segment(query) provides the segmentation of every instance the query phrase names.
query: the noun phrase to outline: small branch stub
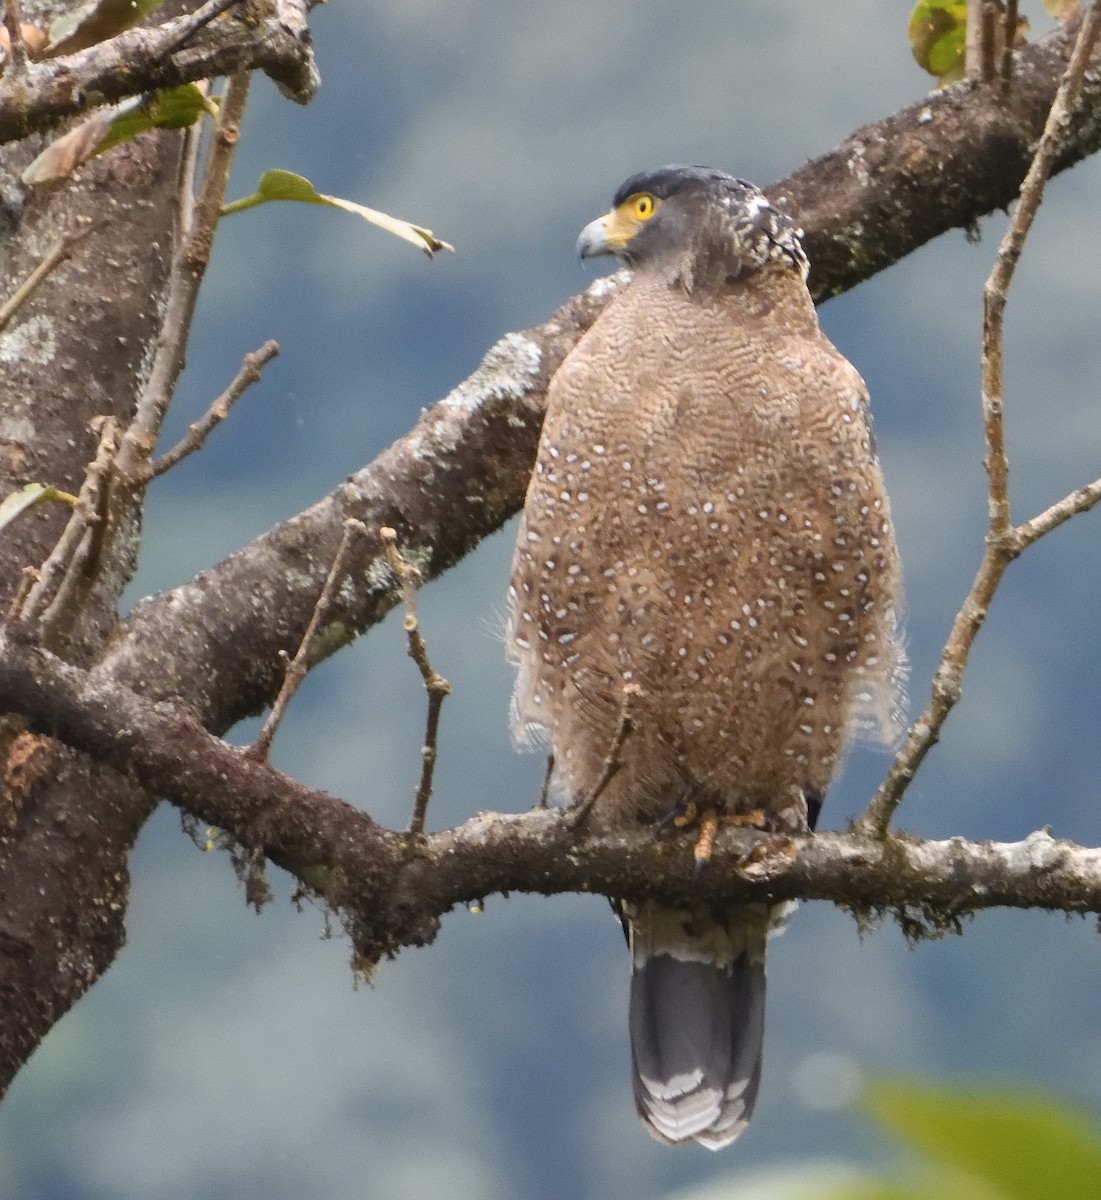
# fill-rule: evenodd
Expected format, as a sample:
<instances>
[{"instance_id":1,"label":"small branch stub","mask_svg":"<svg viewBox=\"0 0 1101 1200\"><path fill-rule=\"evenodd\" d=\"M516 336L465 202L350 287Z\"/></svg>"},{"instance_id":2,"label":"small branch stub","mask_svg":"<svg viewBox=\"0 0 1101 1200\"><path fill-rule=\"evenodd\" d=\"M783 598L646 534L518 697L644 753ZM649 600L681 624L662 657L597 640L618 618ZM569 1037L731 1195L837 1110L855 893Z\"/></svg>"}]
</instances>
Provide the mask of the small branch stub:
<instances>
[{"instance_id":1,"label":"small branch stub","mask_svg":"<svg viewBox=\"0 0 1101 1200\"><path fill-rule=\"evenodd\" d=\"M392 527L380 527L379 534L390 566L402 594L405 610L403 624L408 640L408 653L418 667L428 698L428 707L425 736L422 748L422 767L408 834L410 846L423 836L428 805L430 800L437 753L439 720L443 701L451 690L450 683L432 668L424 639L420 632L416 609L416 591L420 573L401 553L397 545L397 533Z\"/></svg>"},{"instance_id":2,"label":"small branch stub","mask_svg":"<svg viewBox=\"0 0 1101 1200\"><path fill-rule=\"evenodd\" d=\"M100 438L95 459L89 465L71 516L53 549L35 575L34 580L23 596L18 613L19 619L25 624L37 619L39 623L38 635L48 645L61 629L71 627L77 619L84 590L95 575L103 542L108 484L118 447L117 425L113 418L103 418L98 430Z\"/></svg>"},{"instance_id":3,"label":"small branch stub","mask_svg":"<svg viewBox=\"0 0 1101 1200\"><path fill-rule=\"evenodd\" d=\"M0 307L0 331L4 328L15 314L53 270L70 255L75 244L88 234L94 226L89 222L76 230L66 233L56 241L44 258L28 275L20 284L13 293Z\"/></svg>"}]
</instances>

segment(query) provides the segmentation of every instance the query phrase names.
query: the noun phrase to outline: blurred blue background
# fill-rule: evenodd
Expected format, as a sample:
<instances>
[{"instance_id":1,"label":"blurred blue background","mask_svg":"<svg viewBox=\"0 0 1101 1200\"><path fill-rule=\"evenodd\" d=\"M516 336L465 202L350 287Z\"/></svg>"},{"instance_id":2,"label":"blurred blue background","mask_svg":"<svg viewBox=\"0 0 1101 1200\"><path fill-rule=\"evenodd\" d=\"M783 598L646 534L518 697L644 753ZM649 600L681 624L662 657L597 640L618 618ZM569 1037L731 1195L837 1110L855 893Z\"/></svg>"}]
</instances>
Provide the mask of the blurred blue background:
<instances>
[{"instance_id":1,"label":"blurred blue background","mask_svg":"<svg viewBox=\"0 0 1101 1200\"><path fill-rule=\"evenodd\" d=\"M606 904L592 897L490 899L484 914L451 914L435 946L384 965L374 986L353 990L346 943L314 908L293 909L288 878L272 870L277 899L259 918L246 907L225 855L199 853L166 808L146 828L134 857L129 942L114 969L48 1037L0 1109L0 1194L31 1200L162 1200L447 1197L459 1200L764 1196L757 1173L797 1162L872 1160L881 1151L844 1107L858 1068L903 1069L1044 1083L1101 1108L1097 935L1092 922L1038 913L981 915L958 937L909 949L891 923L862 938L849 917L825 905L806 905L772 950L765 1078L754 1124L728 1152L660 1148L635 1120L626 1066L627 955ZM335 486L467 375L501 333L537 322L591 279L574 260L574 238L629 173L670 161L712 163L765 185L928 90L905 41L908 6L594 0L527 5L494 0L345 0L312 14L324 88L303 110L257 80L230 194L249 193L262 170L278 166L306 174L318 188L428 225L458 250L433 262L350 216L288 204L233 217L221 227L166 445L224 388L246 352L274 336L283 352L204 449L156 485L134 598L181 582ZM900 825L922 835L1016 839L1048 823L1059 837L1101 843L1098 517L1088 515L1057 532L1012 567L973 655L962 702L900 811ZM821 311L824 328L869 382L907 577L912 712L923 705L940 647L978 563L985 521L978 359L982 288L1006 219L983 221L981 245L955 231ZM1094 160L1053 182L1010 297L1005 372L1014 515L1022 520L1101 472L1098 162ZM480 809L522 810L537 796L542 759L512 753L506 722L510 680L499 639L511 527L422 594L420 615L435 666L451 680L430 826L456 824ZM275 765L398 826L407 821L418 771L425 698L393 619L310 676L275 743ZM887 759L858 751L829 798L822 824L838 828L862 808ZM1048 25L1038 3L1024 6L1038 35Z\"/></svg>"}]
</instances>

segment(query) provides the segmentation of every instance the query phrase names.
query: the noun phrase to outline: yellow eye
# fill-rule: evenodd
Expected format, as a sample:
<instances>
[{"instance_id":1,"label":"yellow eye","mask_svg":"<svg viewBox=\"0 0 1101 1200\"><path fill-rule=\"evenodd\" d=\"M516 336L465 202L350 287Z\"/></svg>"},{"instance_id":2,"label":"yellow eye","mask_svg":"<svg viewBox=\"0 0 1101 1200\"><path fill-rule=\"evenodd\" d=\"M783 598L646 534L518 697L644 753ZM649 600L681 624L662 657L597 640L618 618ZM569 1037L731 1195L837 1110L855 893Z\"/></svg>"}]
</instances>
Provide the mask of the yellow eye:
<instances>
[{"instance_id":1,"label":"yellow eye","mask_svg":"<svg viewBox=\"0 0 1101 1200\"><path fill-rule=\"evenodd\" d=\"M634 197L631 203L631 212L636 219L644 221L653 216L656 209L656 203L653 196L645 192Z\"/></svg>"}]
</instances>

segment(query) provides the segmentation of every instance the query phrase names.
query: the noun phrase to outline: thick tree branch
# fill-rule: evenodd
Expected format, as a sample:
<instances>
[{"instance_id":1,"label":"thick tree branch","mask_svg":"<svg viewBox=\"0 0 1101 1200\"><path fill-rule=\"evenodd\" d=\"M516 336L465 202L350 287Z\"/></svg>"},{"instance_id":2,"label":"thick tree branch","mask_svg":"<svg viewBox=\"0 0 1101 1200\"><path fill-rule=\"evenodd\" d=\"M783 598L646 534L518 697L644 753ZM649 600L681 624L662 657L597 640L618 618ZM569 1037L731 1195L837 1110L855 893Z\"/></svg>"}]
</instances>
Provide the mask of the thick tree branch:
<instances>
[{"instance_id":1,"label":"thick tree branch","mask_svg":"<svg viewBox=\"0 0 1101 1200\"><path fill-rule=\"evenodd\" d=\"M811 266L810 286L818 301L853 287L951 228L972 228L980 218L1015 201L1071 54L1078 28L1078 21L1015 53L1013 85L1006 95L999 86L965 81L932 94L892 116L857 130L834 149L767 190L770 197L797 215L807 233L805 242ZM1101 74L1095 71L1086 74L1079 105L1067 126L1053 167L1056 174L1101 148Z\"/></svg>"},{"instance_id":2,"label":"thick tree branch","mask_svg":"<svg viewBox=\"0 0 1101 1200\"><path fill-rule=\"evenodd\" d=\"M279 652L296 648L348 516L360 519L369 529L353 568L357 586L344 590L321 649L328 654L379 620L398 601L375 530L393 526L426 582L444 572L519 508L530 472L548 383L563 358L595 319L617 284L613 276L572 299L541 326L508 335L490 350L478 371L425 414L414 430L323 500L188 584L138 606L111 651L110 668L118 679L150 695L178 694L194 705L209 728L222 729L269 704L280 683ZM1061 30L1019 53L1011 94L967 83L948 88L855 133L836 149L767 190L798 215L806 231L815 295L820 301L855 285L951 227L969 227L982 215L1011 202L1021 184L1070 53L1075 31ZM1101 72L1087 73L1079 106L1068 125L1055 168L1062 170L1101 147ZM244 613L234 599L242 594L263 596L263 605Z\"/></svg>"},{"instance_id":3,"label":"thick tree branch","mask_svg":"<svg viewBox=\"0 0 1101 1200\"><path fill-rule=\"evenodd\" d=\"M31 63L24 74L7 73L0 81L0 143L21 139L30 133L50 129L70 115L87 112L92 104L110 103L158 89L259 68L271 77L286 95L303 104L313 97L320 83L305 19L306 0L274 0L250 5L248 19L215 21L201 29L201 37L184 46L179 45L195 31L195 14L174 18L154 27L133 29L72 55Z\"/></svg>"},{"instance_id":4,"label":"thick tree branch","mask_svg":"<svg viewBox=\"0 0 1101 1200\"><path fill-rule=\"evenodd\" d=\"M403 838L345 803L296 783L254 757L212 736L181 706L144 700L95 672L85 672L5 632L0 637L0 708L21 712L33 730L50 734L122 772L292 872L341 911L363 967L407 945L432 941L441 916L454 906L500 892L591 892L632 899L829 900L868 916L894 911L910 936L950 931L965 914L997 905L1101 913L1101 851L1058 841L1041 830L1020 843L936 842L897 837L880 840L855 833L769 838L744 830L723 830L707 869L693 876L692 836L658 835L651 829L605 831L597 824L578 829L566 813L542 809L515 815L483 814L455 829L426 836L411 859Z\"/></svg>"}]
</instances>

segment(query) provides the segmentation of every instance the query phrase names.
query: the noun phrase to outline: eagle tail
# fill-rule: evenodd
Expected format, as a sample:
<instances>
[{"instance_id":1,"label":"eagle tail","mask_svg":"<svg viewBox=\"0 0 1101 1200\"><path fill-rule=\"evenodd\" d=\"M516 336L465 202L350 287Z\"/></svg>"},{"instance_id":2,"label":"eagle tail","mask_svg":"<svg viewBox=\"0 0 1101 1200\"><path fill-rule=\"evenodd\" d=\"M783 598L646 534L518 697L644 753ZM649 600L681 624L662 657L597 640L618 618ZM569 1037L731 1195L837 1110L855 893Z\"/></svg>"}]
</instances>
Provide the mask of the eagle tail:
<instances>
[{"instance_id":1,"label":"eagle tail","mask_svg":"<svg viewBox=\"0 0 1101 1200\"><path fill-rule=\"evenodd\" d=\"M635 1103L648 1131L660 1141L673 1144L695 1141L714 1151L734 1140L746 1126L755 1105L761 1072L765 998L765 948L769 925L769 909L762 905L743 906L725 913L716 913L707 908L671 909L649 904L626 910L633 964L629 1019Z\"/></svg>"}]
</instances>

